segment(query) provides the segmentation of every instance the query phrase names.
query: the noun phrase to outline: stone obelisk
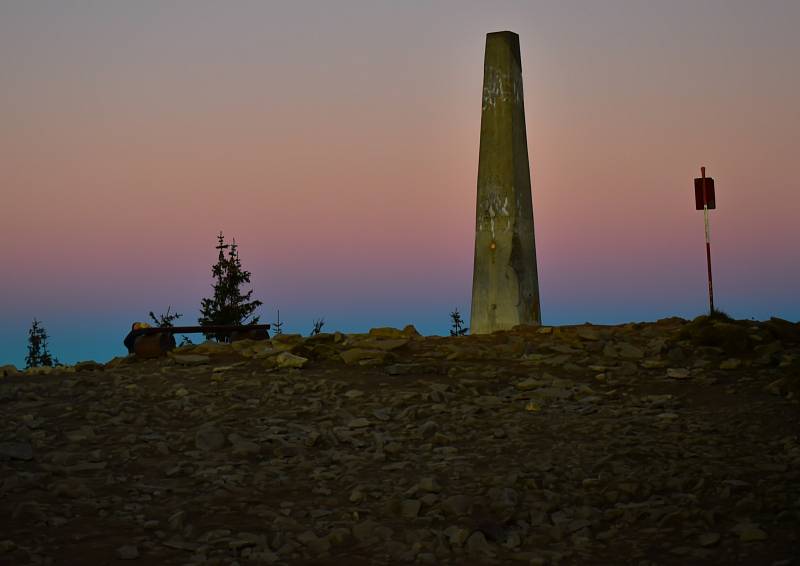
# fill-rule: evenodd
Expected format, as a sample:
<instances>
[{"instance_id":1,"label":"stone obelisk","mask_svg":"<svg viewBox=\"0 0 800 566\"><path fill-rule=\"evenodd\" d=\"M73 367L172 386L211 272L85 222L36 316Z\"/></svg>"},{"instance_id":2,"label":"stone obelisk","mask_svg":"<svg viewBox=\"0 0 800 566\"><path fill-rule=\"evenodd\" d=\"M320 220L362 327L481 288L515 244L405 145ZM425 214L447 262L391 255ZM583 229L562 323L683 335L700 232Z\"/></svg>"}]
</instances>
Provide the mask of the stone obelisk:
<instances>
[{"instance_id":1,"label":"stone obelisk","mask_svg":"<svg viewBox=\"0 0 800 566\"><path fill-rule=\"evenodd\" d=\"M541 320L533 222L533 213L523 97L519 35L509 31L486 34L477 194L476 229L470 331L474 334L485 334L522 324L541 325Z\"/></svg>"}]
</instances>

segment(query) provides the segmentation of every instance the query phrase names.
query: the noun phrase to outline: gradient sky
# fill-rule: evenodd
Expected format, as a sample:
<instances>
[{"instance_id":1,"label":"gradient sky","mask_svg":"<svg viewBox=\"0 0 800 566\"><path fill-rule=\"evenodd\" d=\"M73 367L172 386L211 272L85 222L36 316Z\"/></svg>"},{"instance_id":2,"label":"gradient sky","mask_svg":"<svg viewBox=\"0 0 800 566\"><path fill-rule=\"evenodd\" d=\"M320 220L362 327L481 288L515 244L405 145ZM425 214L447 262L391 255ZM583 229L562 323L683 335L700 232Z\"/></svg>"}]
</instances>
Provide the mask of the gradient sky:
<instances>
[{"instance_id":1,"label":"gradient sky","mask_svg":"<svg viewBox=\"0 0 800 566\"><path fill-rule=\"evenodd\" d=\"M425 334L447 334L453 307L469 318L484 44L486 32L510 30L520 35L542 311L544 324L643 322L674 315L692 318L708 308L702 213L694 211L692 181L703 164L716 181L718 209L710 214L716 306L739 318L800 318L800 199L796 169L800 144L799 1L780 1L401 1L53 1L3 0L0 4L0 362L24 366L28 330L35 316L48 329L51 353L66 363L126 354L121 342L131 323L171 307L184 315L179 323L196 324L201 299L210 295L217 232L236 238L244 267L252 272L253 297L263 301L262 322L272 322L279 307L286 332L310 332L314 318L325 317L325 330L360 331L377 326L414 324Z\"/></svg>"}]
</instances>

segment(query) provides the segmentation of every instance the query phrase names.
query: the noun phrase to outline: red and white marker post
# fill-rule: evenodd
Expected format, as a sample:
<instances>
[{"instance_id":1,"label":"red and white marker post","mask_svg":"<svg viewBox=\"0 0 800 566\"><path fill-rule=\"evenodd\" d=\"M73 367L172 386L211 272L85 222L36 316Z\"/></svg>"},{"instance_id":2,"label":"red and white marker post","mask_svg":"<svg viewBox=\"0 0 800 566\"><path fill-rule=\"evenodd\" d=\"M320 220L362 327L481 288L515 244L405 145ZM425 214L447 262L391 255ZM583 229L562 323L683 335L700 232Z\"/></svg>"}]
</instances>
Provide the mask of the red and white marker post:
<instances>
[{"instance_id":1,"label":"red and white marker post","mask_svg":"<svg viewBox=\"0 0 800 566\"><path fill-rule=\"evenodd\" d=\"M701 167L701 178L694 178L696 209L704 211L705 239L707 263L708 285L710 308L710 314L714 314L713 286L712 279L710 244L709 209L716 209L715 202L714 179L705 176L705 167Z\"/></svg>"}]
</instances>

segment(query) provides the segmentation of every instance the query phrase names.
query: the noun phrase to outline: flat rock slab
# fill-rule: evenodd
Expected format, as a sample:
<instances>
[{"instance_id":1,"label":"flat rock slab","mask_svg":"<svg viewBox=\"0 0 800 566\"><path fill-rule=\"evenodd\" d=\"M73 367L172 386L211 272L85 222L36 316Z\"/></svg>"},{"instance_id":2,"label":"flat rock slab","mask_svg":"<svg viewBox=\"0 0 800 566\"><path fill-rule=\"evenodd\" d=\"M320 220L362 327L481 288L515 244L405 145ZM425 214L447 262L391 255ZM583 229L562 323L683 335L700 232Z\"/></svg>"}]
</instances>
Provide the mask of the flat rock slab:
<instances>
[{"instance_id":1,"label":"flat rock slab","mask_svg":"<svg viewBox=\"0 0 800 566\"><path fill-rule=\"evenodd\" d=\"M22 373L13 365L8 364L6 365L0 366L0 377L12 376L16 376Z\"/></svg>"},{"instance_id":2,"label":"flat rock slab","mask_svg":"<svg viewBox=\"0 0 800 566\"><path fill-rule=\"evenodd\" d=\"M5 457L20 460L31 460L33 457L33 449L30 443L26 442L0 442L0 457Z\"/></svg>"},{"instance_id":3,"label":"flat rock slab","mask_svg":"<svg viewBox=\"0 0 800 566\"><path fill-rule=\"evenodd\" d=\"M394 376L413 375L419 375L427 373L431 373L435 371L435 368L429 364L415 363L404 363L400 364L393 364L385 366L385 370L386 374Z\"/></svg>"},{"instance_id":4,"label":"flat rock slab","mask_svg":"<svg viewBox=\"0 0 800 566\"><path fill-rule=\"evenodd\" d=\"M195 446L199 449L205 451L213 451L221 449L226 443L224 433L214 426L205 426L198 430L195 435Z\"/></svg>"},{"instance_id":5,"label":"flat rock slab","mask_svg":"<svg viewBox=\"0 0 800 566\"><path fill-rule=\"evenodd\" d=\"M308 358L297 355L287 352L281 352L275 357L278 367L289 368L303 368L308 362Z\"/></svg>"},{"instance_id":6,"label":"flat rock slab","mask_svg":"<svg viewBox=\"0 0 800 566\"><path fill-rule=\"evenodd\" d=\"M201 354L181 354L179 355L173 355L172 358L177 364L187 366L195 366L200 365L209 364L211 360L210 356Z\"/></svg>"}]
</instances>

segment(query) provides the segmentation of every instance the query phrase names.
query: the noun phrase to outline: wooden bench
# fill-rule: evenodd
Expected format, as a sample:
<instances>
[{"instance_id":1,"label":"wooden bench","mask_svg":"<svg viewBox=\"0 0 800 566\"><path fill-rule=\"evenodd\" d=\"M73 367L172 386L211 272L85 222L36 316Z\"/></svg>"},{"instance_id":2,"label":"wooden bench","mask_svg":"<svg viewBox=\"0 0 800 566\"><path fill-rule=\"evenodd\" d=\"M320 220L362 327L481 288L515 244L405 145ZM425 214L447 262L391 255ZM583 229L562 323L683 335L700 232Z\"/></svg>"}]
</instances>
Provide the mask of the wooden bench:
<instances>
[{"instance_id":1,"label":"wooden bench","mask_svg":"<svg viewBox=\"0 0 800 566\"><path fill-rule=\"evenodd\" d=\"M164 355L176 346L174 334L202 333L228 336L231 342L247 339L256 340L265 340L269 338L269 324L261 325L218 325L144 328L131 331L128 336L133 338L133 351L137 357L146 358L156 358Z\"/></svg>"}]
</instances>

